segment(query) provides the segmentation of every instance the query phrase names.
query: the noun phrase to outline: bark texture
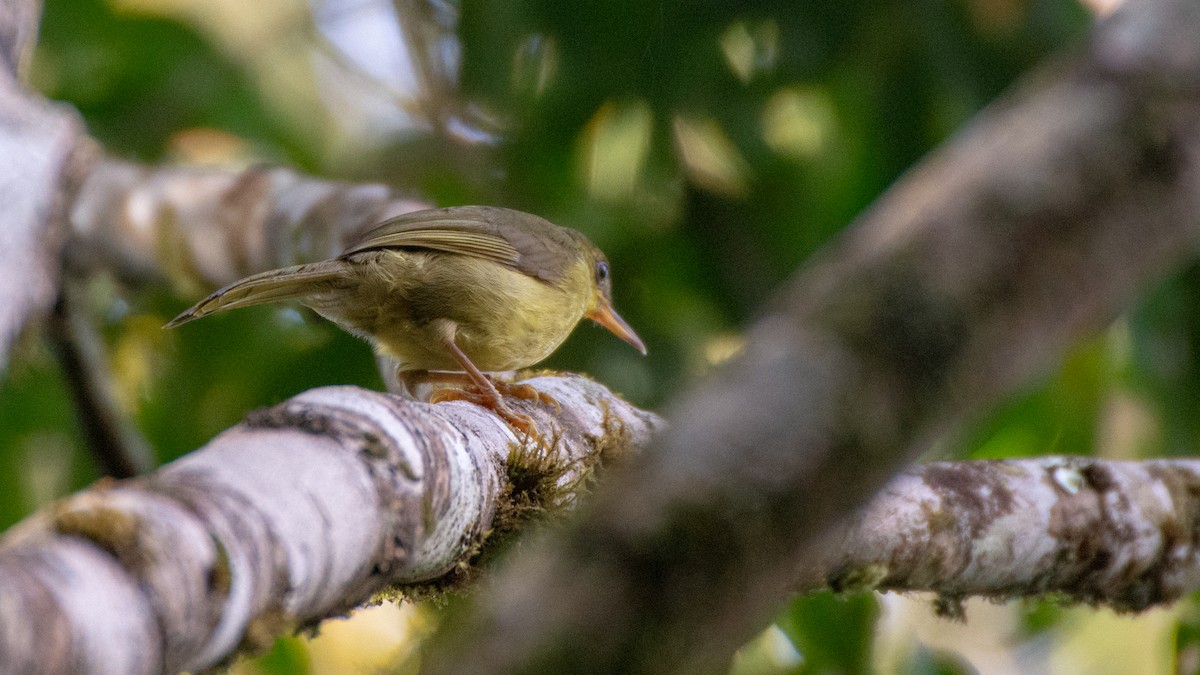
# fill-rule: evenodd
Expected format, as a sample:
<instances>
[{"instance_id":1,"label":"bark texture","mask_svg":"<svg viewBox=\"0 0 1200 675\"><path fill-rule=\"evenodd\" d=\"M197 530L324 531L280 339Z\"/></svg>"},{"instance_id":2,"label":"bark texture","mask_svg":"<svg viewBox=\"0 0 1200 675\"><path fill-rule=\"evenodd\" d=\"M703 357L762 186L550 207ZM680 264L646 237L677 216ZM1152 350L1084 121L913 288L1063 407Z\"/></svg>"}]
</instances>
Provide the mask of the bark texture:
<instances>
[{"instance_id":1,"label":"bark texture","mask_svg":"<svg viewBox=\"0 0 1200 675\"><path fill-rule=\"evenodd\" d=\"M658 446L600 490L587 518L545 545L526 549L444 636L447 647L427 660L429 673L645 672L692 673L721 671L732 651L767 621L794 586L797 561L829 527L868 499L896 471L939 439L1049 367L1073 341L1104 326L1153 281L1194 254L1200 222L1200 78L1195 36L1200 34L1200 4L1166 1L1130 3L1098 27L1085 51L1036 73L888 191L838 242L798 275L749 333L744 355L671 407L672 429Z\"/></svg>"},{"instance_id":2,"label":"bark texture","mask_svg":"<svg viewBox=\"0 0 1200 675\"><path fill-rule=\"evenodd\" d=\"M1050 594L1061 600L1106 605L1122 611L1135 611L1176 600L1200 586L1200 460L1110 461L1078 457L1046 457L1022 460L941 462L914 467L894 479L824 545L816 561L799 575L798 591L827 586L836 590L865 589L938 592L941 610L961 613L959 599L974 594L1003 600Z\"/></svg>"},{"instance_id":3,"label":"bark texture","mask_svg":"<svg viewBox=\"0 0 1200 675\"><path fill-rule=\"evenodd\" d=\"M255 167L239 169L173 165L150 167L107 158L88 173L78 196L72 204L69 260L77 271L105 268L132 282L173 281L182 292L199 295L253 273L297 263L325 259L339 254L346 239L389 217L430 206L422 200L406 197L381 184L354 184L310 178L287 168Z\"/></svg>"},{"instance_id":4,"label":"bark texture","mask_svg":"<svg viewBox=\"0 0 1200 675\"><path fill-rule=\"evenodd\" d=\"M571 507L577 490L596 467L647 442L659 419L629 406L599 384L578 376L538 378L527 382L558 399L559 407L524 405L546 435L546 446L521 445L503 421L469 403L424 404L349 387L316 389L252 415L199 450L143 478L100 483L24 520L0 539L0 661L6 673L148 673L204 670L228 659L241 647L264 646L285 631L348 611L390 585L459 581L491 532L515 528L536 509Z\"/></svg>"},{"instance_id":5,"label":"bark texture","mask_svg":"<svg viewBox=\"0 0 1200 675\"><path fill-rule=\"evenodd\" d=\"M55 302L60 264L60 252L65 236L65 208L95 154L94 147L85 139L78 115L71 109L51 104L24 91L10 73L0 69L0 159L0 202L3 206L4 221L0 231L0 372L6 367L9 353L17 336L31 318L46 313ZM17 11L15 7L0 10L0 49L5 48L3 31L9 28L7 12Z\"/></svg>"}]
</instances>

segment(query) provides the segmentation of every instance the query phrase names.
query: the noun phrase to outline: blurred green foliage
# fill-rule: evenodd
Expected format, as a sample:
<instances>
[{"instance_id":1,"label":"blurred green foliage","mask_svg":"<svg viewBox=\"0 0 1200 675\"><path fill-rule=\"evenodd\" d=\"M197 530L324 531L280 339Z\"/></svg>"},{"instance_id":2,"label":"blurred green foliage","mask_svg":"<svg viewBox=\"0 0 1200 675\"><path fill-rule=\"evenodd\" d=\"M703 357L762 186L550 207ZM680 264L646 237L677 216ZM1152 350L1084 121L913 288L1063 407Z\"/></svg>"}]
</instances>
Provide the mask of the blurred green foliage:
<instances>
[{"instance_id":1,"label":"blurred green foliage","mask_svg":"<svg viewBox=\"0 0 1200 675\"><path fill-rule=\"evenodd\" d=\"M822 592L796 598L776 622L803 656L805 661L795 672L808 674L822 673L867 674L872 672L872 641L879 612L876 599L872 593L849 594L843 598L830 592Z\"/></svg>"},{"instance_id":2,"label":"blurred green foliage","mask_svg":"<svg viewBox=\"0 0 1200 675\"><path fill-rule=\"evenodd\" d=\"M1085 12L1071 0L971 0L901 3L795 1L631 0L573 3L556 0L465 0L457 5L460 85L455 109L464 124L489 128L496 142L470 145L425 129L380 138L351 161L298 135L257 88L246 69L189 23L121 10L102 0L47 0L34 78L50 96L77 106L110 153L152 161L163 158L172 135L188 128L218 128L248 140L259 159L288 162L312 173L390 181L440 204L495 203L530 210L589 233L614 262L617 305L651 348L645 360L603 331L583 327L545 366L591 372L640 405L656 405L737 347L737 333L774 289L905 170L1050 54L1078 46L1088 26ZM214 317L165 334L158 327L190 301L163 291L117 287L95 301L130 408L164 462L194 448L248 412L321 384L380 385L368 347L297 309L264 308ZM961 454L982 457L1094 452L1098 444L1125 456L1193 453L1200 436L1200 268L1195 266L1164 284L1108 333L1078 346L1058 371L984 420L967 435ZM49 349L35 340L20 352L0 389L0 525L9 525L40 502L96 478ZM809 659L810 672L864 672L874 604L817 597L799 600L778 624ZM960 672L936 655L929 656L914 672ZM291 644L275 648L268 660L295 665L300 658ZM1110 448L1114 435L1135 445Z\"/></svg>"},{"instance_id":3,"label":"blurred green foliage","mask_svg":"<svg viewBox=\"0 0 1200 675\"><path fill-rule=\"evenodd\" d=\"M44 502L77 488L96 477L96 467L83 445L81 436L70 422L73 414L72 403L64 381L49 350L42 348L29 348L21 361L11 366L0 386L0 479L0 526L7 527Z\"/></svg>"},{"instance_id":4,"label":"blurred green foliage","mask_svg":"<svg viewBox=\"0 0 1200 675\"><path fill-rule=\"evenodd\" d=\"M1132 351L1128 368L1130 387L1143 396L1156 418L1159 433L1153 446L1146 448L1153 455L1194 456L1200 446L1200 371L1200 266L1193 264L1151 293L1131 315Z\"/></svg>"},{"instance_id":5,"label":"blurred green foliage","mask_svg":"<svg viewBox=\"0 0 1200 675\"><path fill-rule=\"evenodd\" d=\"M196 29L174 20L118 11L106 0L52 0L45 2L34 77L48 96L71 103L84 115L91 133L117 155L150 160L161 157L170 134L193 127L214 127L257 141L257 147L267 158L317 170L312 151L287 131L287 127L269 111L242 67L212 46Z\"/></svg>"},{"instance_id":6,"label":"blurred green foliage","mask_svg":"<svg viewBox=\"0 0 1200 675\"><path fill-rule=\"evenodd\" d=\"M270 650L254 659L255 670L265 674L277 673L291 675L308 675L313 672L304 640L297 637L285 637L277 640Z\"/></svg>"}]
</instances>

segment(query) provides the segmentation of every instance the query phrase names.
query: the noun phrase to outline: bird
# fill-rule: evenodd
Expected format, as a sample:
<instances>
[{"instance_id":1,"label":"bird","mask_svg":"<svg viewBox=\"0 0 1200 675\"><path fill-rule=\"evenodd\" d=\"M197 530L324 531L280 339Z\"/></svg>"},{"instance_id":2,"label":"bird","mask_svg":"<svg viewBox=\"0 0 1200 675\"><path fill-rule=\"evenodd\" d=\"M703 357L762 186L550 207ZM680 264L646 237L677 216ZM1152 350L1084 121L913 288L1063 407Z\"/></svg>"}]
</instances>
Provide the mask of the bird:
<instances>
[{"instance_id":1,"label":"bird","mask_svg":"<svg viewBox=\"0 0 1200 675\"><path fill-rule=\"evenodd\" d=\"M351 333L367 340L377 352L395 360L398 378L411 393L419 383L457 385L436 390L429 401L466 400L490 409L521 433L538 436L532 418L512 410L504 401L504 395L553 402L529 386L500 381L485 373L526 369L548 357L586 316L646 355L645 344L613 307L611 269L605 255L581 233L526 212L493 206L459 206L414 211L381 222L350 241L342 253L331 259L258 273L221 288L172 319L163 328L173 328L215 312L277 301L296 300Z\"/></svg>"}]
</instances>

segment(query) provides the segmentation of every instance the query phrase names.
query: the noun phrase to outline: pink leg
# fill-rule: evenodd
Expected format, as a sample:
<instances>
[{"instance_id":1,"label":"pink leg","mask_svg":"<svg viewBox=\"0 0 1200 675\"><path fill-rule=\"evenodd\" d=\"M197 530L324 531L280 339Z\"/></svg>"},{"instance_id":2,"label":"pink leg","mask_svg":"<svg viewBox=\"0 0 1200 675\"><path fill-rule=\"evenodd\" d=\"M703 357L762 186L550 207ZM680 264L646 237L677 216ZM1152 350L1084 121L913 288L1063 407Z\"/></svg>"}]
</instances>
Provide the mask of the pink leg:
<instances>
[{"instance_id":1,"label":"pink leg","mask_svg":"<svg viewBox=\"0 0 1200 675\"><path fill-rule=\"evenodd\" d=\"M504 395L550 403L556 403L551 397L541 394L531 386L500 382L496 383L481 372L454 341L456 325L446 320L442 334L443 344L455 360L464 369L463 373L419 371L399 372L400 379L408 386L418 383L453 383L468 386L462 389L437 389L429 400L434 403L454 400L464 400L490 409L516 430L534 439L539 437L536 427L531 417L512 410L503 400Z\"/></svg>"}]
</instances>

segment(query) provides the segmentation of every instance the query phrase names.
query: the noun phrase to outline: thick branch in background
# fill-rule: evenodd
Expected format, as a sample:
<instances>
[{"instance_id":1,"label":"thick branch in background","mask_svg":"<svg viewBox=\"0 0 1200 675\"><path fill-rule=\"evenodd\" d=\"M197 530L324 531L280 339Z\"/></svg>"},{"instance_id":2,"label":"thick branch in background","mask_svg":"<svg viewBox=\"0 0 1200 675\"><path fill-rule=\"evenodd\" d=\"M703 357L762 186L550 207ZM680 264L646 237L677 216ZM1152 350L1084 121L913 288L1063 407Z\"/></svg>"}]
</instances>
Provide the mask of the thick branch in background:
<instances>
[{"instance_id":1,"label":"thick branch in background","mask_svg":"<svg viewBox=\"0 0 1200 675\"><path fill-rule=\"evenodd\" d=\"M1200 460L1125 462L1076 457L1047 457L1019 460L932 463L915 467L893 479L862 511L835 533L798 577L797 589L807 591L826 586L839 590L865 589L937 592L943 612L960 613L959 598L975 595L1009 599L1053 593L1057 599L1108 605L1119 610L1138 611L1154 604L1173 601L1200 586Z\"/></svg>"},{"instance_id":2,"label":"thick branch in background","mask_svg":"<svg viewBox=\"0 0 1200 675\"><path fill-rule=\"evenodd\" d=\"M348 238L390 216L428 207L426 202L403 196L381 184L354 184L311 178L285 168L254 167L243 170L180 166L146 167L110 158L93 167L71 208L70 261L83 272L96 267L107 269L134 283L170 279L185 290L198 295L254 272L336 256Z\"/></svg>"},{"instance_id":3,"label":"thick branch in background","mask_svg":"<svg viewBox=\"0 0 1200 675\"><path fill-rule=\"evenodd\" d=\"M1194 254L1200 227L1200 76L1194 37L1200 33L1200 10L1193 1L1132 3L1098 28L1084 56L1038 73L894 186L842 239L795 279L748 335L745 354L673 406L672 429L659 446L603 486L585 518L552 541L527 549L441 638L447 646L426 661L430 672L710 672L719 669L734 649L769 620L793 587L797 559L825 530L868 498L903 464L1050 366L1074 340L1106 325L1153 281Z\"/></svg>"},{"instance_id":4,"label":"thick branch in background","mask_svg":"<svg viewBox=\"0 0 1200 675\"><path fill-rule=\"evenodd\" d=\"M491 413L468 403L424 404L350 387L316 389L254 414L201 449L141 479L103 482L36 514L9 531L0 544L0 661L8 673L107 672L128 674L203 670L229 658L241 646L264 646L284 631L348 611L390 584L413 584L441 577L476 556L489 533L521 524L521 508L569 507L595 467L646 443L659 422L655 416L637 410L594 382L577 376L536 378L527 382L558 399L559 408L512 402L548 432L545 447L518 444L510 428Z\"/></svg>"}]
</instances>

